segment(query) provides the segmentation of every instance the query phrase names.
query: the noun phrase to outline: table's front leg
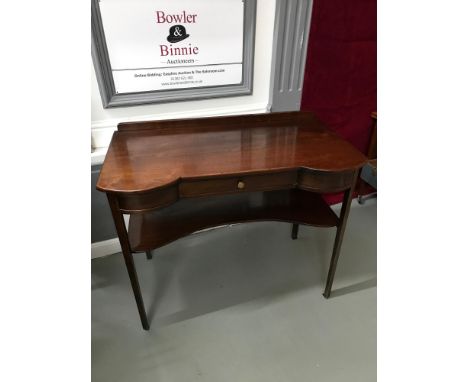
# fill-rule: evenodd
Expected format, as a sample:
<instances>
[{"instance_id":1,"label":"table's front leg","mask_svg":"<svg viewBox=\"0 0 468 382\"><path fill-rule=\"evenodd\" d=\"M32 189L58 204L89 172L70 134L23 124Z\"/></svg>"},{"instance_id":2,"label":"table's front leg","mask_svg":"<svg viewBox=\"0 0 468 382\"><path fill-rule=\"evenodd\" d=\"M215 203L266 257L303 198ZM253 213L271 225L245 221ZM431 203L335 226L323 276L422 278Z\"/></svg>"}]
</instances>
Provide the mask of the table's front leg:
<instances>
[{"instance_id":1,"label":"table's front leg","mask_svg":"<svg viewBox=\"0 0 468 382\"><path fill-rule=\"evenodd\" d=\"M335 238L332 256L328 273L326 285L323 295L325 298L329 298L337 265L341 247L344 234L349 213L353 196L353 194L357 179L358 171L356 171L352 182L352 186L346 190L344 196L340 213L339 221Z\"/></svg>"},{"instance_id":2,"label":"table's front leg","mask_svg":"<svg viewBox=\"0 0 468 382\"><path fill-rule=\"evenodd\" d=\"M128 272L131 284L134 294L140 317L142 325L145 330L149 330L149 325L146 313L135 266L126 228L122 213L119 207L117 196L107 193L107 195L113 218L119 239L127 270Z\"/></svg>"}]
</instances>

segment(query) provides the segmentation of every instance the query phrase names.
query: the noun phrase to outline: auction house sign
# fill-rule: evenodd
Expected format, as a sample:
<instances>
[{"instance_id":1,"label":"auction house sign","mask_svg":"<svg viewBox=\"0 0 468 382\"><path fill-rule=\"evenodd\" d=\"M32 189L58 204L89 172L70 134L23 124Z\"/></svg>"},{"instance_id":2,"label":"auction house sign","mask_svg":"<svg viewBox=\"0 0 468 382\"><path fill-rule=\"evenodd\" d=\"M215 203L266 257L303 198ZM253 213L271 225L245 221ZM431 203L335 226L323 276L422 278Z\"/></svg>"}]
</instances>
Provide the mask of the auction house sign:
<instances>
[{"instance_id":1,"label":"auction house sign","mask_svg":"<svg viewBox=\"0 0 468 382\"><path fill-rule=\"evenodd\" d=\"M93 30L93 57L104 106L119 106L190 99L248 94L252 92L252 75L255 1L240 0L92 0Z\"/></svg>"}]
</instances>

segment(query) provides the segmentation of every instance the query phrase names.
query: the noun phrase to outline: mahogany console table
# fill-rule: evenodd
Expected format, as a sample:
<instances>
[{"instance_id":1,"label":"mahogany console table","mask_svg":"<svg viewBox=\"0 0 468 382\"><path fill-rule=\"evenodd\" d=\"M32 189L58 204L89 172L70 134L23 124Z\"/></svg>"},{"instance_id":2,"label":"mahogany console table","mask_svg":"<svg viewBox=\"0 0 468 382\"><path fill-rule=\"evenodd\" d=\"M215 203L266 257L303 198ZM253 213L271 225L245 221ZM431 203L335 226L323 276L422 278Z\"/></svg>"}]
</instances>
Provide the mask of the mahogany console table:
<instances>
[{"instance_id":1,"label":"mahogany console table","mask_svg":"<svg viewBox=\"0 0 468 382\"><path fill-rule=\"evenodd\" d=\"M312 113L294 112L224 117L160 121L121 123L114 134L103 165L97 185L98 190L106 192L144 330L149 327L132 253L145 252L150 260L152 250L201 229L232 223L259 221L280 221L292 223L292 239L297 238L299 224L326 227L337 227L336 236L324 296L329 298L357 176L367 158L350 144L326 128ZM344 198L340 214L336 216L319 194L344 191ZM128 233L122 214L130 214Z\"/></svg>"}]
</instances>

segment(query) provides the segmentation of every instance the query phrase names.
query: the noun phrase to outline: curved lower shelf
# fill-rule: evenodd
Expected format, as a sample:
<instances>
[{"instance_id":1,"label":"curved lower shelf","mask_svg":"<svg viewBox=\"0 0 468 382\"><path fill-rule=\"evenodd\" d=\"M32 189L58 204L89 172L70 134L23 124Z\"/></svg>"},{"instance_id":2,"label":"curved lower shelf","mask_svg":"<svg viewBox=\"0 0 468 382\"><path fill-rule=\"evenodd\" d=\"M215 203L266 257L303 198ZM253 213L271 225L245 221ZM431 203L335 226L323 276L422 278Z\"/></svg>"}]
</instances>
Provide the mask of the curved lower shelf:
<instances>
[{"instance_id":1,"label":"curved lower shelf","mask_svg":"<svg viewBox=\"0 0 468 382\"><path fill-rule=\"evenodd\" d=\"M229 195L191 198L182 199L167 207L149 212L131 215L128 234L131 247L133 252L140 252L157 248L202 229L235 223L261 221L281 221L321 227L333 227L338 225L339 219L322 198L320 194L296 189L278 191L239 193Z\"/></svg>"}]
</instances>

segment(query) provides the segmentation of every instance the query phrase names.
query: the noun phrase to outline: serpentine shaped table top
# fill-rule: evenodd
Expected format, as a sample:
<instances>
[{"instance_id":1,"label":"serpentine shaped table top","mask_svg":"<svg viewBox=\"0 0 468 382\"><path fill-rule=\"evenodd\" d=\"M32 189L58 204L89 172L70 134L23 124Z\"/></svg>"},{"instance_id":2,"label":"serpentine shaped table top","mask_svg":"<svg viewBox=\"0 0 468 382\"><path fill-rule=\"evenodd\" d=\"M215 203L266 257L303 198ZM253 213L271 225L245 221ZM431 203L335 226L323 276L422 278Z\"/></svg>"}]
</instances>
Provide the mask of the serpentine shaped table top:
<instances>
[{"instance_id":1,"label":"serpentine shaped table top","mask_svg":"<svg viewBox=\"0 0 468 382\"><path fill-rule=\"evenodd\" d=\"M97 187L100 191L120 193L139 193L164 187L184 180L201 179L224 176L275 172L287 170L308 169L327 172L334 172L359 169L368 159L352 145L328 129L311 112L289 112L223 117L141 122L121 123L114 134L103 165Z\"/></svg>"}]
</instances>

